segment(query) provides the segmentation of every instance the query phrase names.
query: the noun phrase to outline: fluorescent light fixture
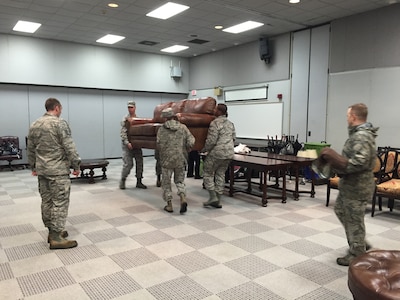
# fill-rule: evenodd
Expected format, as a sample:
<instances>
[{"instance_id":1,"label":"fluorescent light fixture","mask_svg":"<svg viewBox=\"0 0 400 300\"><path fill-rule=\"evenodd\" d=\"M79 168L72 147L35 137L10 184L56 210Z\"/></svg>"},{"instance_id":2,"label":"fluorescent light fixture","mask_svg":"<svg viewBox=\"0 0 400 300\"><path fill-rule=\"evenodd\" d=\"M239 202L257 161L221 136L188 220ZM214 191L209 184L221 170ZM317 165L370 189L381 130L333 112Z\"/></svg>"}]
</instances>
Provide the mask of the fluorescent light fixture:
<instances>
[{"instance_id":1,"label":"fluorescent light fixture","mask_svg":"<svg viewBox=\"0 0 400 300\"><path fill-rule=\"evenodd\" d=\"M245 21L247 22L242 23L223 29L224 32L235 33L239 33L253 29L264 25L265 24L253 21Z\"/></svg>"},{"instance_id":2,"label":"fluorescent light fixture","mask_svg":"<svg viewBox=\"0 0 400 300\"><path fill-rule=\"evenodd\" d=\"M99 43L110 44L114 44L124 39L125 39L125 37L116 35L108 34L103 37L95 41Z\"/></svg>"},{"instance_id":3,"label":"fluorescent light fixture","mask_svg":"<svg viewBox=\"0 0 400 300\"><path fill-rule=\"evenodd\" d=\"M14 26L13 30L16 31L31 33L33 33L42 25L39 23L25 21L21 21L21 20L17 22L18 23Z\"/></svg>"},{"instance_id":4,"label":"fluorescent light fixture","mask_svg":"<svg viewBox=\"0 0 400 300\"><path fill-rule=\"evenodd\" d=\"M171 2L169 2L164 5L146 14L146 16L151 17L162 19L167 19L175 15L180 13L189 8L189 6L187 6Z\"/></svg>"},{"instance_id":5,"label":"fluorescent light fixture","mask_svg":"<svg viewBox=\"0 0 400 300\"><path fill-rule=\"evenodd\" d=\"M113 8L118 8L119 7L118 3L108 3L108 7Z\"/></svg>"},{"instance_id":6,"label":"fluorescent light fixture","mask_svg":"<svg viewBox=\"0 0 400 300\"><path fill-rule=\"evenodd\" d=\"M168 47L167 48L161 49L161 51L171 53L175 53L181 51L182 51L189 48L188 46L176 45Z\"/></svg>"},{"instance_id":7,"label":"fluorescent light fixture","mask_svg":"<svg viewBox=\"0 0 400 300\"><path fill-rule=\"evenodd\" d=\"M295 4L300 2L300 0L289 0L289 3Z\"/></svg>"}]
</instances>

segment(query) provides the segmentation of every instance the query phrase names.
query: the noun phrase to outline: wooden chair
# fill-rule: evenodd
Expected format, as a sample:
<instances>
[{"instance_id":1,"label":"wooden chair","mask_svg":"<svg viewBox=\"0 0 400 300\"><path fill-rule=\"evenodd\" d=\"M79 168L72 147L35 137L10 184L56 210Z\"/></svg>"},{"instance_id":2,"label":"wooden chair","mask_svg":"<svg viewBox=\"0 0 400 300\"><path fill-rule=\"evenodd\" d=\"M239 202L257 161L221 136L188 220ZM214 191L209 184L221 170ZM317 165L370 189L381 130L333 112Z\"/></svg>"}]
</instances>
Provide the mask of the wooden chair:
<instances>
[{"instance_id":1,"label":"wooden chair","mask_svg":"<svg viewBox=\"0 0 400 300\"><path fill-rule=\"evenodd\" d=\"M373 170L374 175L377 182L379 174L382 172L383 165L383 161L385 157L385 153L388 151L388 147L379 147L378 146L375 166ZM329 206L330 196L330 190L333 189L338 189L338 188L340 177L336 175L335 176L330 178L327 183L327 193L326 204L327 208Z\"/></svg>"},{"instance_id":2,"label":"wooden chair","mask_svg":"<svg viewBox=\"0 0 400 300\"><path fill-rule=\"evenodd\" d=\"M400 200L400 148L390 148L386 155L384 161L385 168L380 174L378 180L372 204L371 216L373 217L375 212L376 200L378 199L379 210L382 211L382 198L388 198L388 208L393 211L394 204L394 200Z\"/></svg>"}]
</instances>

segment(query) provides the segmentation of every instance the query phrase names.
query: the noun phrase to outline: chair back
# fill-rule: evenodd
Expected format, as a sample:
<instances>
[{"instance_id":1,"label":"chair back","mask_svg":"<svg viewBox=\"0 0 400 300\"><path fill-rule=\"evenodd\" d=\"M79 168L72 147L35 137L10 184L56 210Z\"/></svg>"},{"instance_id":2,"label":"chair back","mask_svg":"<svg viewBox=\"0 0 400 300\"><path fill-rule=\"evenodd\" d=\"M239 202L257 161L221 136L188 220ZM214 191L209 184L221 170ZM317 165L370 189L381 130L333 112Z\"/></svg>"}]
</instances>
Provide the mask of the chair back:
<instances>
[{"instance_id":1,"label":"chair back","mask_svg":"<svg viewBox=\"0 0 400 300\"><path fill-rule=\"evenodd\" d=\"M382 153L378 156L382 158L383 156L382 166L377 174L377 182L378 184L389 180L393 178L393 176L398 176L397 172L398 166L399 168L400 154L400 148L386 147L382 147Z\"/></svg>"}]
</instances>

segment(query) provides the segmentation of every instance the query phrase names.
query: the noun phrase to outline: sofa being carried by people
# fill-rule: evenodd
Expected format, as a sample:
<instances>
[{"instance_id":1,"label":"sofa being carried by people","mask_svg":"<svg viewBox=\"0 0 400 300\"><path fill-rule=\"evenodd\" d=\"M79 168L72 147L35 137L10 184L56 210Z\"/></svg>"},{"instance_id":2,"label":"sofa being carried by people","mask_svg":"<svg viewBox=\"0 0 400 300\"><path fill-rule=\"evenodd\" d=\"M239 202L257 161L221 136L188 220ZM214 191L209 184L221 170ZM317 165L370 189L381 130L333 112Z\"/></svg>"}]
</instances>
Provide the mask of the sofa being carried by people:
<instances>
[{"instance_id":1,"label":"sofa being carried by people","mask_svg":"<svg viewBox=\"0 0 400 300\"><path fill-rule=\"evenodd\" d=\"M171 107L175 113L177 118L181 123L186 125L195 138L195 144L191 150L201 150L204 146L210 123L215 119L214 110L216 106L216 100L211 97L204 97L206 98L186 99L175 102L164 103L156 106L154 110L153 118L134 118L125 122L128 130L128 137L134 148L139 148L156 149L156 138L158 130L167 119L161 117L162 110Z\"/></svg>"}]
</instances>

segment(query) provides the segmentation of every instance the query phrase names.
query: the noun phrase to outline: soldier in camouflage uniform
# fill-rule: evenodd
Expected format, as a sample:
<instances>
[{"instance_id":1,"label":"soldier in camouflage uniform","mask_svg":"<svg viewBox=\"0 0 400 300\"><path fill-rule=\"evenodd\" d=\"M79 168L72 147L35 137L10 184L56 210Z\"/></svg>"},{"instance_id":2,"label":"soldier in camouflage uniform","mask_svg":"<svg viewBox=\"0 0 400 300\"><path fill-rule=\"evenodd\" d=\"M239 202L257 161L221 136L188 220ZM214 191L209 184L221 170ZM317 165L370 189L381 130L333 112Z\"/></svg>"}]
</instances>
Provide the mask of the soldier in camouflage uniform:
<instances>
[{"instance_id":1,"label":"soldier in camouflage uniform","mask_svg":"<svg viewBox=\"0 0 400 300\"><path fill-rule=\"evenodd\" d=\"M141 148L134 148L134 145L129 141L128 136L129 120L136 117L136 105L134 101L128 101L128 108L129 114L122 119L121 124L121 130L120 134L122 143L122 147L123 155L122 153L123 166L121 174L121 178L119 186L120 189L126 189L126 179L130 173L130 172L133 167L133 159L135 159L136 165L136 172L137 182L136 187L144 189L148 188L142 183L143 173L143 153Z\"/></svg>"},{"instance_id":2,"label":"soldier in camouflage uniform","mask_svg":"<svg viewBox=\"0 0 400 300\"><path fill-rule=\"evenodd\" d=\"M180 214L187 212L186 190L184 181L185 175L185 168L187 161L187 154L190 149L194 145L195 139L186 126L178 121L175 114L171 108L167 108L162 111L161 117L168 119L159 129L157 133L157 147L159 151L161 167L162 167L162 177L161 177L163 193L163 199L168 203L163 209L171 214L173 212L172 201L171 178L174 173L174 182L177 188L177 193L180 197L181 206L180 207Z\"/></svg>"},{"instance_id":3,"label":"soldier in camouflage uniform","mask_svg":"<svg viewBox=\"0 0 400 300\"><path fill-rule=\"evenodd\" d=\"M46 113L32 124L29 131L27 149L28 161L32 171L32 175L38 176L38 187L42 199L41 208L42 219L44 224L49 230L48 242L50 243L50 249L62 249L76 247L77 241L64 239L69 235L65 229L66 220L68 213L71 182L70 179L70 166L73 170L72 175L78 176L80 172L80 164L81 160L76 150L68 123L60 117L62 109L61 103L56 98L48 98L45 103Z\"/></svg>"},{"instance_id":4,"label":"soldier in camouflage uniform","mask_svg":"<svg viewBox=\"0 0 400 300\"><path fill-rule=\"evenodd\" d=\"M375 139L377 135L378 128L373 127L371 123L367 122L368 109L365 104L359 103L348 107L347 116L349 137L345 143L341 155L337 153L331 148L324 148L321 152L320 159L330 164L334 171L341 177L339 183L339 191L334 210L338 218L344 227L349 247L348 255L336 259L339 265L348 266L354 258L366 252L370 247L365 240L366 235L365 230L364 218L367 201L372 199L375 187L374 177L372 171L375 165L376 151Z\"/></svg>"},{"instance_id":5,"label":"soldier in camouflage uniform","mask_svg":"<svg viewBox=\"0 0 400 300\"><path fill-rule=\"evenodd\" d=\"M223 193L225 182L225 173L234 154L234 141L236 137L234 124L227 119L227 106L224 104L218 104L215 110L216 119L211 122L208 132L207 138L202 152L206 152L208 153L204 162L203 171L204 185L209 193L209 197L208 201L202 204L206 207L211 206L217 208L222 208L220 202L221 196Z\"/></svg>"}]
</instances>

